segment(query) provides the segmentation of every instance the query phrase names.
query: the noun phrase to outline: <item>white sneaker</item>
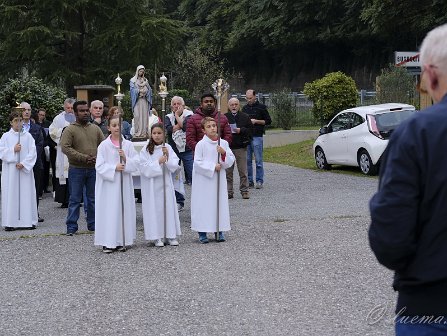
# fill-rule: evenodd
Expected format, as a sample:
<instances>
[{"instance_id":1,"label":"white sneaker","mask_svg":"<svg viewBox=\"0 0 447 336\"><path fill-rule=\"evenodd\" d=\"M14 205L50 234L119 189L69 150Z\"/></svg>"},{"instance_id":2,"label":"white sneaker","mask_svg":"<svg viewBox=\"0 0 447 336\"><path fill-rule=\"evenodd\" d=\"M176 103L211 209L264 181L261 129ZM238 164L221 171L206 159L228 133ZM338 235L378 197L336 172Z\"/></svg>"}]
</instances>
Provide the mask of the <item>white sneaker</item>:
<instances>
[{"instance_id":1,"label":"white sneaker","mask_svg":"<svg viewBox=\"0 0 447 336\"><path fill-rule=\"evenodd\" d=\"M158 247L163 247L164 245L163 241L161 240L163 239L157 239L155 242L155 246Z\"/></svg>"},{"instance_id":2,"label":"white sneaker","mask_svg":"<svg viewBox=\"0 0 447 336\"><path fill-rule=\"evenodd\" d=\"M168 242L170 246L178 246L179 244L178 240L174 238L175 239L168 239Z\"/></svg>"}]
</instances>

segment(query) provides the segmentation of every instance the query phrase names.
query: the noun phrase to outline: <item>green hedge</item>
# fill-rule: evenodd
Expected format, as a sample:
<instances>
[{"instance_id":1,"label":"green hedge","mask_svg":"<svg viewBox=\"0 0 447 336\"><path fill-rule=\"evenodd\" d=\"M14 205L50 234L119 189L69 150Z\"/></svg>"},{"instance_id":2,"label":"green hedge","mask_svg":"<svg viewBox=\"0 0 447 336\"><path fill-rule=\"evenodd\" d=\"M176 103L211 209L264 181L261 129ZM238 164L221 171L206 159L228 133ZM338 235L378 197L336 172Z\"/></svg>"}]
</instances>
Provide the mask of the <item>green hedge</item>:
<instances>
[{"instance_id":1,"label":"green hedge","mask_svg":"<svg viewBox=\"0 0 447 336\"><path fill-rule=\"evenodd\" d=\"M323 123L328 121L339 112L348 108L355 107L358 99L358 92L354 80L350 77L341 72L327 73L323 78L305 84L303 92L307 95L314 105L312 111L316 119Z\"/></svg>"},{"instance_id":2,"label":"green hedge","mask_svg":"<svg viewBox=\"0 0 447 336\"><path fill-rule=\"evenodd\" d=\"M5 132L10 129L10 125L8 121L8 117L12 107L17 106L17 103L24 101L28 102L33 109L45 108L47 115L50 119L63 110L63 103L66 97L65 91L59 88L46 83L41 79L35 77L19 76L19 77L8 80L0 92L0 123L1 131Z\"/></svg>"}]
</instances>

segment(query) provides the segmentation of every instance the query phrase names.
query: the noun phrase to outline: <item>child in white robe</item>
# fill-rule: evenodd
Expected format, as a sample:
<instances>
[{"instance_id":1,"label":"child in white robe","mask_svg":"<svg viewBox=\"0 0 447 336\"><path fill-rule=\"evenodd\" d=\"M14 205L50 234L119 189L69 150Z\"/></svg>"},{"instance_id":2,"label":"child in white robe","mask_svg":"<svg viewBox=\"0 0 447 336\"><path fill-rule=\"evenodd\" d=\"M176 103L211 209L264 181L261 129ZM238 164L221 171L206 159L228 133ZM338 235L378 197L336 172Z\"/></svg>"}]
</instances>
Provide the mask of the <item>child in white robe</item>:
<instances>
[{"instance_id":1,"label":"child in white robe","mask_svg":"<svg viewBox=\"0 0 447 336\"><path fill-rule=\"evenodd\" d=\"M221 139L219 146L216 121L210 117L204 117L201 124L205 134L203 138L197 144L194 152L193 181L191 195L191 229L198 232L199 236L199 241L204 244L209 242L207 236L207 232L214 232L216 241L225 241L224 231L230 231L230 220L225 169L231 167L234 162L235 158L226 140ZM219 236L217 236L217 218L219 218ZM219 180L219 198L217 194L218 178ZM217 208L217 202L219 202L219 212ZM219 164L217 161L219 154Z\"/></svg>"},{"instance_id":2,"label":"child in white robe","mask_svg":"<svg viewBox=\"0 0 447 336\"><path fill-rule=\"evenodd\" d=\"M1 191L2 204L1 205L1 223L6 231L13 231L17 229L35 229L38 222L36 195L34 184L33 168L37 158L36 148L34 139L29 132L22 132L22 115L18 112L12 112L9 116L11 127L10 131L3 134L0 140L0 159L2 160Z\"/></svg>"},{"instance_id":3,"label":"child in white robe","mask_svg":"<svg viewBox=\"0 0 447 336\"><path fill-rule=\"evenodd\" d=\"M103 252L108 253L115 251L125 251L124 246L128 246L133 244L136 238L136 210L135 206L132 173L138 170L138 155L131 142L123 138L122 141L122 149L119 149L119 138L122 137L119 125L119 119L118 115L112 115L109 120L108 128L111 133L98 147L96 162L95 205L95 234L94 245L103 246ZM124 224L124 240L123 240L122 217L121 188L121 175L123 180ZM120 156L123 160L120 164Z\"/></svg>"},{"instance_id":4,"label":"child in white robe","mask_svg":"<svg viewBox=\"0 0 447 336\"><path fill-rule=\"evenodd\" d=\"M164 246L165 228L164 229L165 207L166 204L166 235L169 245L176 246L179 244L177 238L181 234L179 217L176 202L172 177L172 173L176 172L181 167L178 165L179 159L168 143L163 146L163 140L165 136L162 124L158 123L151 126L150 138L149 142L140 152L140 170L143 218L145 236L146 240L150 240L155 242L155 246L160 247ZM164 203L164 196L167 201Z\"/></svg>"}]
</instances>

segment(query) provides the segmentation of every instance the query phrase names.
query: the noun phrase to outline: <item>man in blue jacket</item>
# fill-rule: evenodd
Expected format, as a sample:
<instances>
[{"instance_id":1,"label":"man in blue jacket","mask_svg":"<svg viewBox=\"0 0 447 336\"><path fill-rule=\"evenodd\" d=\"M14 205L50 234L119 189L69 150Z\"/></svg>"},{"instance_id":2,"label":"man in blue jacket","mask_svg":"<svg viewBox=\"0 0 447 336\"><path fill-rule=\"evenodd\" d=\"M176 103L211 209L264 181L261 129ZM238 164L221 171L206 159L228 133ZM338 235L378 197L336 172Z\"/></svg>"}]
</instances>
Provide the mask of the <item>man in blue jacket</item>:
<instances>
[{"instance_id":1,"label":"man in blue jacket","mask_svg":"<svg viewBox=\"0 0 447 336\"><path fill-rule=\"evenodd\" d=\"M396 335L447 335L447 180L447 24L430 31L421 45L420 60L422 69L421 82L425 87L435 104L401 124L393 133L383 158L378 191L370 201L371 221L369 232L370 245L380 263L395 272L393 287L398 293L395 321Z\"/></svg>"}]
</instances>

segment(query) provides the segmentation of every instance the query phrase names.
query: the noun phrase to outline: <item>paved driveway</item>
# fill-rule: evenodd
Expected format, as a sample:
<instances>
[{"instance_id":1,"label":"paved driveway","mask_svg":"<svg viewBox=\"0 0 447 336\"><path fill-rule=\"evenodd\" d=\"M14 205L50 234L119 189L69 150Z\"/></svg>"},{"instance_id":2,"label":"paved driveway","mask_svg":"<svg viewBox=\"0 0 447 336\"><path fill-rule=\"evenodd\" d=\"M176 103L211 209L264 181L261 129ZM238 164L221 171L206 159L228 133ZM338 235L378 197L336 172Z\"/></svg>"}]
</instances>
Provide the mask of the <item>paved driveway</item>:
<instances>
[{"instance_id":1,"label":"paved driveway","mask_svg":"<svg viewBox=\"0 0 447 336\"><path fill-rule=\"evenodd\" d=\"M232 227L226 243L199 245L196 234L190 231L189 203L181 214L183 236L178 247L155 248L143 240L141 206L137 204L137 244L125 253L103 254L93 243L93 235L87 233L85 221L80 220L80 230L86 233L72 237L64 237L66 209L62 209L47 195L41 203L40 213L46 220L36 231L0 232L0 330L2 335L316 335L391 335L393 328L392 324L395 295L390 286L393 274L377 264L368 246L367 233L369 222L368 201L376 189L377 179L306 170L267 163L265 189L251 191L251 200L243 200L238 193L230 202Z\"/></svg>"}]
</instances>

